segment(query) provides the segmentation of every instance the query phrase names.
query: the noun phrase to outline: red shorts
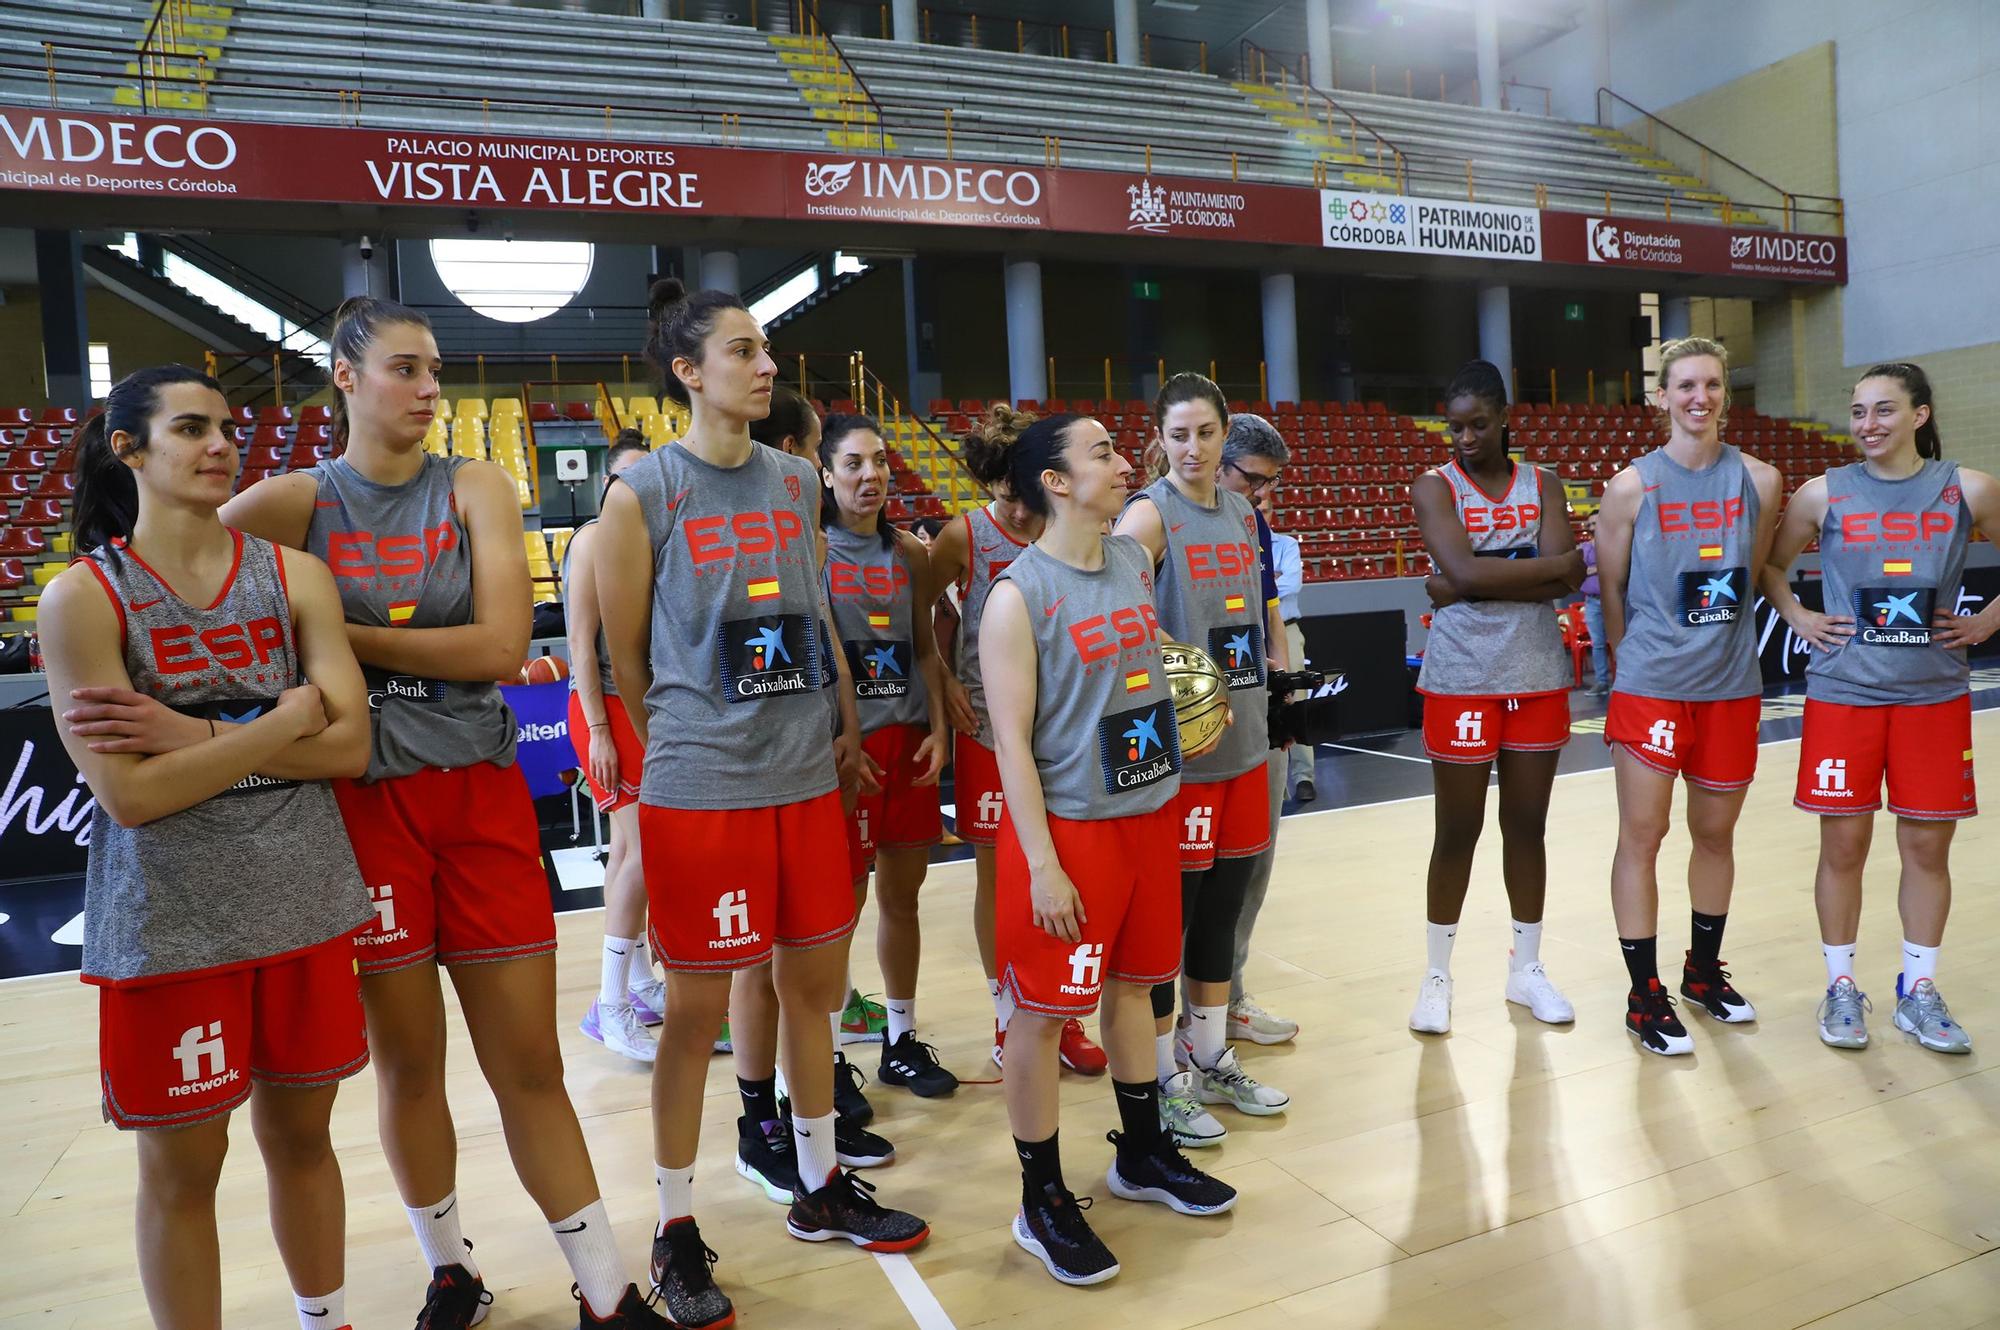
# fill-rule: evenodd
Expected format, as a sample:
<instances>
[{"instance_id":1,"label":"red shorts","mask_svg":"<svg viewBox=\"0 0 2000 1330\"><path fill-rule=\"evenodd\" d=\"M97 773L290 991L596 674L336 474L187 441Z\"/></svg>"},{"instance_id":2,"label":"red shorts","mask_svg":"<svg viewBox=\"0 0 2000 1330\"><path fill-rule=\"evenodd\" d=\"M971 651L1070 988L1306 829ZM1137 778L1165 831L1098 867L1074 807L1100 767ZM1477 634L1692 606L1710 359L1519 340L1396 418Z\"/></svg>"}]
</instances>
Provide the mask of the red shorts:
<instances>
[{"instance_id":1,"label":"red shorts","mask_svg":"<svg viewBox=\"0 0 2000 1330\"><path fill-rule=\"evenodd\" d=\"M953 779L956 812L955 830L960 839L977 846L991 846L995 844L1004 808L1004 795L994 750L969 736L958 733L954 742Z\"/></svg>"},{"instance_id":2,"label":"red shorts","mask_svg":"<svg viewBox=\"0 0 2000 1330\"><path fill-rule=\"evenodd\" d=\"M1956 820L1976 815L1970 700L1967 695L1936 704L1860 706L1807 699L1795 807L1821 815L1868 814L1882 808L1882 781L1887 778L1889 810L1897 816L1923 820Z\"/></svg>"},{"instance_id":3,"label":"red shorts","mask_svg":"<svg viewBox=\"0 0 2000 1330\"><path fill-rule=\"evenodd\" d=\"M1211 867L1217 858L1247 858L1261 853L1272 845L1268 764L1261 764L1229 780L1195 784L1184 778L1173 806L1178 820L1178 842L1181 871L1202 871Z\"/></svg>"},{"instance_id":4,"label":"red shorts","mask_svg":"<svg viewBox=\"0 0 2000 1330\"><path fill-rule=\"evenodd\" d=\"M924 726L892 724L863 736L862 749L883 768L880 793L859 795L854 812L846 817L850 871L855 882L866 876L878 849L918 849L938 844L943 832L936 785L917 786L913 782L923 774L915 755L930 731Z\"/></svg>"},{"instance_id":5,"label":"red shorts","mask_svg":"<svg viewBox=\"0 0 2000 1330\"><path fill-rule=\"evenodd\" d=\"M771 958L774 945L797 949L815 947L846 938L857 922L853 881L836 849L846 836L839 792L774 807L720 810L678 809L639 804L640 842L654 949L668 970L718 972L751 968Z\"/></svg>"},{"instance_id":6,"label":"red shorts","mask_svg":"<svg viewBox=\"0 0 2000 1330\"><path fill-rule=\"evenodd\" d=\"M1614 691L1611 695L1604 734L1606 742L1618 744L1643 765L1667 775L1682 775L1692 784L1719 792L1746 788L1755 776L1761 699L1756 696L1718 701L1690 702L1658 699Z\"/></svg>"},{"instance_id":7,"label":"red shorts","mask_svg":"<svg viewBox=\"0 0 2000 1330\"><path fill-rule=\"evenodd\" d=\"M481 763L461 768L431 768L369 784L337 779L333 787L363 877L374 900L378 920L356 938L362 974L384 973L434 958L446 965L504 960L552 952L556 944L551 894L539 847L539 830L525 778L518 767Z\"/></svg>"},{"instance_id":8,"label":"red shorts","mask_svg":"<svg viewBox=\"0 0 2000 1330\"><path fill-rule=\"evenodd\" d=\"M301 951L250 966L100 989L99 1039L104 1118L121 1130L186 1126L228 1113L247 1099L253 1082L303 1088L329 1086L359 1071L369 1061L354 939L343 936Z\"/></svg>"},{"instance_id":9,"label":"red shorts","mask_svg":"<svg viewBox=\"0 0 2000 1330\"><path fill-rule=\"evenodd\" d=\"M1083 913L1078 944L1054 937L1034 923L1028 866L1010 817L1002 819L997 844L996 955L1002 983L1020 1009L1067 1018L1095 1011L1106 979L1147 986L1177 978L1182 954L1180 863L1176 852L1178 812L1172 801L1153 813L1100 821L1071 821L1049 814L1048 824L1059 862L1079 892Z\"/></svg>"},{"instance_id":10,"label":"red shorts","mask_svg":"<svg viewBox=\"0 0 2000 1330\"><path fill-rule=\"evenodd\" d=\"M1423 716L1423 737L1425 752L1433 761L1472 764L1494 761L1499 751L1540 752L1560 750L1568 742L1570 722L1569 697L1564 692L1526 696L1450 696L1425 693Z\"/></svg>"},{"instance_id":11,"label":"red shorts","mask_svg":"<svg viewBox=\"0 0 2000 1330\"><path fill-rule=\"evenodd\" d=\"M618 760L618 786L609 793L596 783L590 764L590 731L577 693L571 692L568 705L568 729L573 746L599 812L611 813L637 802L643 770L644 751L631 724L629 715L617 696L605 697L605 709Z\"/></svg>"}]
</instances>

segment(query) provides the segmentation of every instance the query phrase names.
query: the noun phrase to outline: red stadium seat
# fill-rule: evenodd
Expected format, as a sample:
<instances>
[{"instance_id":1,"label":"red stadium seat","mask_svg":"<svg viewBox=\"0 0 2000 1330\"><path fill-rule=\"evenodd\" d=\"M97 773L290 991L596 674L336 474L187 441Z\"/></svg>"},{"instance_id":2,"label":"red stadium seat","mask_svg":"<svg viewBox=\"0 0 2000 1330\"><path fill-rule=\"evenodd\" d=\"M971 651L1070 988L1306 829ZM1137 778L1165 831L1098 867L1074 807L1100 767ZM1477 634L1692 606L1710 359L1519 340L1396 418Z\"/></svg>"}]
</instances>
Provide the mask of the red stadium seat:
<instances>
[{"instance_id":1,"label":"red stadium seat","mask_svg":"<svg viewBox=\"0 0 2000 1330\"><path fill-rule=\"evenodd\" d=\"M0 527L0 554L11 555L28 555L39 554L47 549L48 541L42 531L29 526L10 526Z\"/></svg>"},{"instance_id":2,"label":"red stadium seat","mask_svg":"<svg viewBox=\"0 0 2000 1330\"><path fill-rule=\"evenodd\" d=\"M329 405L317 404L303 407L298 414L298 420L301 425L327 425L331 419L331 409Z\"/></svg>"},{"instance_id":3,"label":"red stadium seat","mask_svg":"<svg viewBox=\"0 0 2000 1330\"><path fill-rule=\"evenodd\" d=\"M45 426L72 427L77 425L79 418L75 408L49 406L44 408L39 415L39 423Z\"/></svg>"},{"instance_id":4,"label":"red stadium seat","mask_svg":"<svg viewBox=\"0 0 2000 1330\"><path fill-rule=\"evenodd\" d=\"M244 426L254 425L256 419L256 414L250 406L240 405L230 409L230 418L239 425Z\"/></svg>"},{"instance_id":5,"label":"red stadium seat","mask_svg":"<svg viewBox=\"0 0 2000 1330\"><path fill-rule=\"evenodd\" d=\"M552 403L537 401L530 404L530 421L535 424L560 422L563 417L556 405Z\"/></svg>"},{"instance_id":6,"label":"red stadium seat","mask_svg":"<svg viewBox=\"0 0 2000 1330\"><path fill-rule=\"evenodd\" d=\"M31 409L24 407L0 407L0 427L13 428L25 428L33 423L34 415Z\"/></svg>"},{"instance_id":7,"label":"red stadium seat","mask_svg":"<svg viewBox=\"0 0 2000 1330\"><path fill-rule=\"evenodd\" d=\"M287 425L293 423L293 414L290 408L282 405L264 406L258 410L255 419L258 424Z\"/></svg>"},{"instance_id":8,"label":"red stadium seat","mask_svg":"<svg viewBox=\"0 0 2000 1330\"><path fill-rule=\"evenodd\" d=\"M24 561L19 558L0 559L0 590L12 590L21 586L28 580Z\"/></svg>"},{"instance_id":9,"label":"red stadium seat","mask_svg":"<svg viewBox=\"0 0 2000 1330\"><path fill-rule=\"evenodd\" d=\"M72 472L51 469L43 475L33 491L34 495L61 499L66 498L75 491L75 478Z\"/></svg>"},{"instance_id":10,"label":"red stadium seat","mask_svg":"<svg viewBox=\"0 0 2000 1330\"><path fill-rule=\"evenodd\" d=\"M14 520L17 526L52 527L60 525L63 519L62 506L57 500L44 497L30 497L24 500Z\"/></svg>"}]
</instances>

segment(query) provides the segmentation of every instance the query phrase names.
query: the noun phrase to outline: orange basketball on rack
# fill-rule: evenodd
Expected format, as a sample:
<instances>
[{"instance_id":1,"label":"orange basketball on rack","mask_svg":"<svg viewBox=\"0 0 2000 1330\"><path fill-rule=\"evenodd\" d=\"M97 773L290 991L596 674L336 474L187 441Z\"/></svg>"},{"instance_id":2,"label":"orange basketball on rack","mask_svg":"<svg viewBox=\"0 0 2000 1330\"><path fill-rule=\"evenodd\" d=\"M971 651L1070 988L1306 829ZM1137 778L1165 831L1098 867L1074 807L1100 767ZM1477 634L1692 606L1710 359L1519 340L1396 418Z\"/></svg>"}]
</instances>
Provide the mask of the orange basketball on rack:
<instances>
[{"instance_id":1,"label":"orange basketball on rack","mask_svg":"<svg viewBox=\"0 0 2000 1330\"><path fill-rule=\"evenodd\" d=\"M530 658L520 670L520 682L524 684L534 684L558 682L568 677L567 662L561 658L549 654Z\"/></svg>"}]
</instances>

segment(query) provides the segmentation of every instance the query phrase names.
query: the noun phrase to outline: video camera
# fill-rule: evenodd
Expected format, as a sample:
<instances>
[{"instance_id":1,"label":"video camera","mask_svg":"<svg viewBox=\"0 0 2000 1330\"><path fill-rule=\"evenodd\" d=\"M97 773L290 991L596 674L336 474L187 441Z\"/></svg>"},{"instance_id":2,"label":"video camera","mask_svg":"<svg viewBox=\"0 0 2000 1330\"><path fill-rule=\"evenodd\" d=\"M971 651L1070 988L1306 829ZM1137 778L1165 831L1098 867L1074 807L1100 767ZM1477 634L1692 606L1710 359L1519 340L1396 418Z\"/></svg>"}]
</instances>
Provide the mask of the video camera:
<instances>
[{"instance_id":1,"label":"video camera","mask_svg":"<svg viewBox=\"0 0 2000 1330\"><path fill-rule=\"evenodd\" d=\"M1327 673L1312 670L1274 671L1268 677L1269 699L1268 722L1270 747L1280 749L1287 741L1309 745L1334 742L1339 734L1336 711L1336 696L1344 684L1344 677L1336 673L1330 688ZM1293 693L1305 694L1294 700L1286 700Z\"/></svg>"}]
</instances>

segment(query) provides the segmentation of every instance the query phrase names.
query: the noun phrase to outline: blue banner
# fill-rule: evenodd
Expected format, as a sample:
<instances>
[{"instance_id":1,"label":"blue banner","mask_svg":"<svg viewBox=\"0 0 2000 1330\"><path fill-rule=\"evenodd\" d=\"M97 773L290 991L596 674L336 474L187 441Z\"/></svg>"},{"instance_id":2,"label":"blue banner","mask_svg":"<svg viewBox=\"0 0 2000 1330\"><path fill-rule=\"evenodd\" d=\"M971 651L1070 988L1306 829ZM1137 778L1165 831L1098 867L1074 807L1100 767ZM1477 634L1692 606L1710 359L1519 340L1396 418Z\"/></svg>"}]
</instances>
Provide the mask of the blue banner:
<instances>
[{"instance_id":1,"label":"blue banner","mask_svg":"<svg viewBox=\"0 0 2000 1330\"><path fill-rule=\"evenodd\" d=\"M528 685L502 685L502 693L517 718L517 759L534 799L568 792L569 785L562 777L580 766L568 732L568 687L566 681Z\"/></svg>"}]
</instances>

